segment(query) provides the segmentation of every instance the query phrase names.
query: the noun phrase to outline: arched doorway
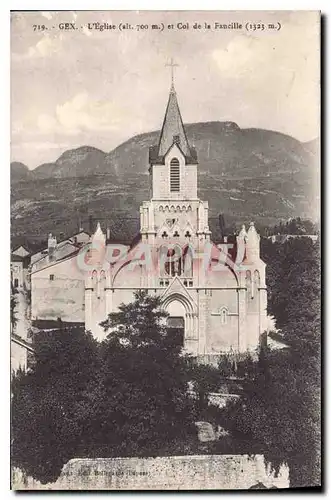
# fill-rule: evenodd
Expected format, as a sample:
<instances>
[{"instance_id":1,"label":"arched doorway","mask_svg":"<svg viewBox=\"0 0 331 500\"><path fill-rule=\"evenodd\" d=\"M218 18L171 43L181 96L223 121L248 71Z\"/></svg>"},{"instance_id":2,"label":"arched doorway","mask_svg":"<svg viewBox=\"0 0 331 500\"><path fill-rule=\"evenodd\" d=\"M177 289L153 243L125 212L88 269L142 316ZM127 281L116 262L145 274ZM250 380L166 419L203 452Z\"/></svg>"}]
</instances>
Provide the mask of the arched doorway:
<instances>
[{"instance_id":1,"label":"arched doorway","mask_svg":"<svg viewBox=\"0 0 331 500\"><path fill-rule=\"evenodd\" d=\"M182 303L177 300L173 300L167 305L166 310L169 314L167 324L168 328L169 336L171 336L175 344L179 345L183 347L184 346L185 330L185 309Z\"/></svg>"},{"instance_id":2,"label":"arched doorway","mask_svg":"<svg viewBox=\"0 0 331 500\"><path fill-rule=\"evenodd\" d=\"M198 333L197 324L198 320L197 307L193 300L189 297L187 293L180 293L174 290L172 293L168 294L162 298L162 308L170 314L169 323L174 325L180 328L177 338L180 342L186 352L193 354L198 354Z\"/></svg>"}]
</instances>

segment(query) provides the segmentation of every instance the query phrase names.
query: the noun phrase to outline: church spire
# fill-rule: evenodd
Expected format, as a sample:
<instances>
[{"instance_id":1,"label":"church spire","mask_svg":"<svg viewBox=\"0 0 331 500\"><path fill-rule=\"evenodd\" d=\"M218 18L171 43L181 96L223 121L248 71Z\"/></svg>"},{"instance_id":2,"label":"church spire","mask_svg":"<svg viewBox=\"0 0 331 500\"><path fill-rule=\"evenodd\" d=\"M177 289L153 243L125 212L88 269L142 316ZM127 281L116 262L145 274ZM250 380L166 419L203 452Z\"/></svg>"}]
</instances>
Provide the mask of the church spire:
<instances>
[{"instance_id":1,"label":"church spire","mask_svg":"<svg viewBox=\"0 0 331 500\"><path fill-rule=\"evenodd\" d=\"M174 84L174 74L173 70L175 66L179 66L171 60L171 63L166 65L171 67L171 84L168 102L159 141L158 150L158 156L162 157L166 154L170 147L175 143L178 145L185 156L190 156L190 149L186 135L180 111Z\"/></svg>"}]
</instances>

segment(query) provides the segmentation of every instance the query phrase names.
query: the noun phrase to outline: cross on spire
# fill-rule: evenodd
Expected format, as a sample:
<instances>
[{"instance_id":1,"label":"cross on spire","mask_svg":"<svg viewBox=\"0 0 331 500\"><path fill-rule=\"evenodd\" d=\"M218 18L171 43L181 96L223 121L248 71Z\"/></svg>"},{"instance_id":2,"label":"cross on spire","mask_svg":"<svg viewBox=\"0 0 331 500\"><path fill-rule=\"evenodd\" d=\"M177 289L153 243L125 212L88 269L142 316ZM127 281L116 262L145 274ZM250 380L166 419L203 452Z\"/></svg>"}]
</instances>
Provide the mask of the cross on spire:
<instances>
[{"instance_id":1,"label":"cross on spire","mask_svg":"<svg viewBox=\"0 0 331 500\"><path fill-rule=\"evenodd\" d=\"M165 66L171 68L171 89L174 89L174 68L179 66L178 64L174 63L174 61L172 57L169 64L168 62Z\"/></svg>"},{"instance_id":2,"label":"cross on spire","mask_svg":"<svg viewBox=\"0 0 331 500\"><path fill-rule=\"evenodd\" d=\"M190 157L191 153L190 147L187 139L180 112L174 85L174 68L178 66L174 61L172 57L170 62L164 65L171 68L171 85L168 102L158 145L158 156L161 157L165 156L171 146L175 143L180 146L181 151L186 157Z\"/></svg>"}]
</instances>

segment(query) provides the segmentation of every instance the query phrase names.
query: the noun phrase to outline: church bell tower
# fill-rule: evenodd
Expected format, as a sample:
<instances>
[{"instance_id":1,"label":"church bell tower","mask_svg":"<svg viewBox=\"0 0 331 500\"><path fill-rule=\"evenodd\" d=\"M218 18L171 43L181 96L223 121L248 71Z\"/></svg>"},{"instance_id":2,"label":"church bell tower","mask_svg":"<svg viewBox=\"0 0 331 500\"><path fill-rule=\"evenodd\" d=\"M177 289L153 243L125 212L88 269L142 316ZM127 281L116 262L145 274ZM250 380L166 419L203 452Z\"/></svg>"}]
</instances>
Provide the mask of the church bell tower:
<instances>
[{"instance_id":1,"label":"church bell tower","mask_svg":"<svg viewBox=\"0 0 331 500\"><path fill-rule=\"evenodd\" d=\"M158 142L149 148L149 167L151 194L151 199L143 203L140 209L142 242L146 242L158 255L159 269L155 276L149 276L147 286L168 286L173 278L177 277L186 287L201 284L201 279L190 266L183 266L189 248L192 255L196 252L200 252L206 242L210 240L210 233L208 225L208 203L199 199L197 177L198 160L195 148L190 145L183 122L178 102L172 74L171 85L163 123ZM165 269L161 258L162 252L167 254ZM174 263L169 262L172 254L174 254Z\"/></svg>"}]
</instances>

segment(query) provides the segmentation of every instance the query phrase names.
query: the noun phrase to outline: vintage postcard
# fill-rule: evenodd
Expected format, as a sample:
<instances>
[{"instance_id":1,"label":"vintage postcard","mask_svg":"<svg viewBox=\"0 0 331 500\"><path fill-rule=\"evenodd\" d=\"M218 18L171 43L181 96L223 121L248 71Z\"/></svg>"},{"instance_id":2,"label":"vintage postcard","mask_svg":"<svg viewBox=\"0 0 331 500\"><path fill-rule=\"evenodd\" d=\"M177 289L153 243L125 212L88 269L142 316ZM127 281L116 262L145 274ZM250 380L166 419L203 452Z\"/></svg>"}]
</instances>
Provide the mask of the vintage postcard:
<instances>
[{"instance_id":1,"label":"vintage postcard","mask_svg":"<svg viewBox=\"0 0 331 500\"><path fill-rule=\"evenodd\" d=\"M15 490L235 490L321 487L320 305L320 12L310 11L12 11L11 22L11 488Z\"/></svg>"}]
</instances>

